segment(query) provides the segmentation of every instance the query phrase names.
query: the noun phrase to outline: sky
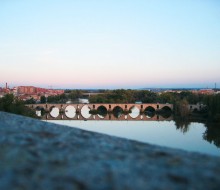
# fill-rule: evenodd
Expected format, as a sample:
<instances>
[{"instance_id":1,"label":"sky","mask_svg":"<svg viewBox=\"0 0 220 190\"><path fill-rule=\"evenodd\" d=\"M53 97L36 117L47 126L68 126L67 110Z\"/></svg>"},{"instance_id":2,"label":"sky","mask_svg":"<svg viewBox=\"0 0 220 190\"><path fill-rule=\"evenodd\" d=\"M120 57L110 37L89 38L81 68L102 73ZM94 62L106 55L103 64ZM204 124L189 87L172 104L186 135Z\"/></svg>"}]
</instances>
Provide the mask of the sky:
<instances>
[{"instance_id":1,"label":"sky","mask_svg":"<svg viewBox=\"0 0 220 190\"><path fill-rule=\"evenodd\" d=\"M213 88L215 84L220 88L220 0L107 0L0 0L0 87L7 82L11 87L21 85L31 85L43 87L83 89L88 88L153 88Z\"/></svg>"}]
</instances>

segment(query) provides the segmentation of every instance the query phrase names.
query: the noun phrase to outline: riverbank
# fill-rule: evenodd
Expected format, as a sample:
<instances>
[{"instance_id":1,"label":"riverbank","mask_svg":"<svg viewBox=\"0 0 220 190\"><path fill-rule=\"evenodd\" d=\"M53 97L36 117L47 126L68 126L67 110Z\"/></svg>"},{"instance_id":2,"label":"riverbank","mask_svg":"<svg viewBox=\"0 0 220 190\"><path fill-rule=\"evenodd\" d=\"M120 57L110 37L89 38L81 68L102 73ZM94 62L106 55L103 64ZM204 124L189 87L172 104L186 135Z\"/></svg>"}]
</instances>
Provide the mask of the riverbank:
<instances>
[{"instance_id":1,"label":"riverbank","mask_svg":"<svg viewBox=\"0 0 220 190\"><path fill-rule=\"evenodd\" d=\"M45 189L49 190L60 189L159 189L219 189L220 185L219 177L220 171L219 167L220 163L219 157L216 157L161 147L109 136L45 122L11 114L0 112L0 189Z\"/></svg>"}]
</instances>

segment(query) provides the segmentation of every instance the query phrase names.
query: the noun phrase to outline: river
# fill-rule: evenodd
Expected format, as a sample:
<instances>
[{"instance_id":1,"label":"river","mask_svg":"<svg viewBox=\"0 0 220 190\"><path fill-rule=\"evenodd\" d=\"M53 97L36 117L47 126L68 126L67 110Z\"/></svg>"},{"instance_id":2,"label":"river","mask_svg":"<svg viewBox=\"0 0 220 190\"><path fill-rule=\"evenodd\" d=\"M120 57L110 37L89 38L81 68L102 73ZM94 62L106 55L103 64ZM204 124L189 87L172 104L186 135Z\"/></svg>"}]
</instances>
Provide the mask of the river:
<instances>
[{"instance_id":1,"label":"river","mask_svg":"<svg viewBox=\"0 0 220 190\"><path fill-rule=\"evenodd\" d=\"M219 142L220 136L212 135L213 131L208 130L205 124L197 122L193 122L185 124L179 124L173 120L169 121L114 121L90 120L86 121L82 120L51 120L47 122L51 122L64 125L65 125L82 129L115 136L135 140L141 142L153 144L168 147L180 149L188 151L198 152L213 155L220 156ZM208 141L204 139L210 139ZM218 134L220 134L219 131L218 129Z\"/></svg>"},{"instance_id":2,"label":"river","mask_svg":"<svg viewBox=\"0 0 220 190\"><path fill-rule=\"evenodd\" d=\"M82 108L81 112L78 116L74 107L66 109L64 114L69 118L74 120L46 120L49 122L65 125L91 131L115 136L152 144L158 145L166 147L175 148L193 152L198 152L207 154L212 155L220 156L220 129L219 124L215 125L211 124L206 124L199 122L190 122L176 121L172 120L172 115L171 117L166 115L162 116L147 113L141 115L139 110L134 108L130 111L132 112L127 115L120 110L116 111L116 113L111 114L107 114L107 110L101 110L99 115L91 115L89 107L86 106ZM59 111L57 108L53 108L49 114L55 119L59 115ZM135 118L139 118L136 121Z\"/></svg>"}]
</instances>

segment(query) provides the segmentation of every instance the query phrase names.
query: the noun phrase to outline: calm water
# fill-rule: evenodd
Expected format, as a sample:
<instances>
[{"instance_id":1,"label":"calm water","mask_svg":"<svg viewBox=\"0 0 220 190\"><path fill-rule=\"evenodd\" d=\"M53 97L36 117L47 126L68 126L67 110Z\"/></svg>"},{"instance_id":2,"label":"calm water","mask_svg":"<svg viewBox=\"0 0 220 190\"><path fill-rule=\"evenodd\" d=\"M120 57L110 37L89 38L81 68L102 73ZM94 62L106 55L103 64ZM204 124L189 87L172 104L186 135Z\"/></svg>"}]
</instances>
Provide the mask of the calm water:
<instances>
[{"instance_id":1,"label":"calm water","mask_svg":"<svg viewBox=\"0 0 220 190\"><path fill-rule=\"evenodd\" d=\"M214 155L220 156L220 148L217 147L220 145L220 136L216 136L216 131L210 130L207 131L207 126L206 128L204 124L195 122L186 124L187 125L181 124L182 125L177 124L173 121L95 121L97 120L92 121L62 120L51 120L47 122L51 122L66 125L78 128L101 133L134 140L142 142L181 149L189 151L199 152ZM204 139L209 139L209 142Z\"/></svg>"}]
</instances>

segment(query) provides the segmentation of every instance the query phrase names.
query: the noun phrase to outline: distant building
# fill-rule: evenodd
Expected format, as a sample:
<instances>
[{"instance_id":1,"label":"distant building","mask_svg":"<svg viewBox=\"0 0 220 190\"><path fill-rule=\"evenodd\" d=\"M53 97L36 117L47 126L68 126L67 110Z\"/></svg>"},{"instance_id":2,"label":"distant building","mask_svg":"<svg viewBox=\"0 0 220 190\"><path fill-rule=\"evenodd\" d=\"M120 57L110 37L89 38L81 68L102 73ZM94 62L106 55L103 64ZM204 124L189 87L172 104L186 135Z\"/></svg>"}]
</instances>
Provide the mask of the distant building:
<instances>
[{"instance_id":1,"label":"distant building","mask_svg":"<svg viewBox=\"0 0 220 190\"><path fill-rule=\"evenodd\" d=\"M18 96L20 94L35 94L36 92L36 88L32 86L18 86L17 89Z\"/></svg>"},{"instance_id":2,"label":"distant building","mask_svg":"<svg viewBox=\"0 0 220 190\"><path fill-rule=\"evenodd\" d=\"M142 101L136 101L135 104L142 104Z\"/></svg>"},{"instance_id":3,"label":"distant building","mask_svg":"<svg viewBox=\"0 0 220 190\"><path fill-rule=\"evenodd\" d=\"M205 108L206 108L206 105L199 103L195 104L190 104L189 103L188 108L191 112L196 111L200 111Z\"/></svg>"},{"instance_id":4,"label":"distant building","mask_svg":"<svg viewBox=\"0 0 220 190\"><path fill-rule=\"evenodd\" d=\"M64 93L64 90L58 90L48 89L42 88L31 86L19 86L18 85L17 90L18 95L24 94L29 95L37 94L42 95L46 95L44 94L51 95L59 95Z\"/></svg>"},{"instance_id":5,"label":"distant building","mask_svg":"<svg viewBox=\"0 0 220 190\"><path fill-rule=\"evenodd\" d=\"M89 100L88 99L80 98L78 99L79 103L81 103L85 104L89 103Z\"/></svg>"},{"instance_id":6,"label":"distant building","mask_svg":"<svg viewBox=\"0 0 220 190\"><path fill-rule=\"evenodd\" d=\"M196 94L201 94L210 95L215 94L215 91L212 89L203 89L199 90L197 90L191 91Z\"/></svg>"},{"instance_id":7,"label":"distant building","mask_svg":"<svg viewBox=\"0 0 220 190\"><path fill-rule=\"evenodd\" d=\"M15 88L11 89L12 93L16 96L17 96L17 87L13 87Z\"/></svg>"},{"instance_id":8,"label":"distant building","mask_svg":"<svg viewBox=\"0 0 220 190\"><path fill-rule=\"evenodd\" d=\"M64 90L58 90L48 89L31 86L21 86L15 87L11 89L9 87L7 83L6 84L4 88L0 87L0 97L2 97L6 94L13 94L19 98L19 99L23 100L27 100L32 98L37 101L40 101L40 97L43 96L47 96L45 97L51 96L60 95L64 93Z\"/></svg>"},{"instance_id":9,"label":"distant building","mask_svg":"<svg viewBox=\"0 0 220 190\"><path fill-rule=\"evenodd\" d=\"M5 93L3 92L3 88L0 87L0 98L2 98L3 97Z\"/></svg>"}]
</instances>

